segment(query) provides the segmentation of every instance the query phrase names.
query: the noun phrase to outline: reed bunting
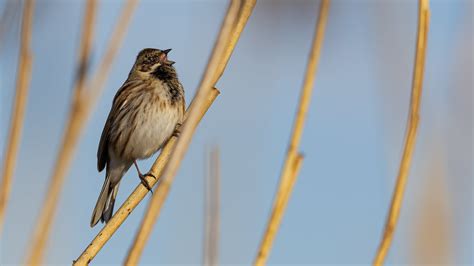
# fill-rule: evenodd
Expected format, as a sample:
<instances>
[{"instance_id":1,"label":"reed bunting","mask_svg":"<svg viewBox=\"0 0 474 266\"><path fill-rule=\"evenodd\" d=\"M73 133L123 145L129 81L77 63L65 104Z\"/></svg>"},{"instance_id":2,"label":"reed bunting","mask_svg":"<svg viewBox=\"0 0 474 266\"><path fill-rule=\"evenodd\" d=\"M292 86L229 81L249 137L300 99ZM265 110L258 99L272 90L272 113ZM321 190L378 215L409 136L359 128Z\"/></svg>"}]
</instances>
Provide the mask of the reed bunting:
<instances>
[{"instance_id":1,"label":"reed bunting","mask_svg":"<svg viewBox=\"0 0 474 266\"><path fill-rule=\"evenodd\" d=\"M94 226L99 222L108 222L112 216L113 209L121 178L134 163L142 183L147 189L152 190L145 178L148 174L141 173L136 162L139 159L145 159L157 152L176 131L182 121L185 110L184 89L177 76L176 70L173 66L174 62L169 60L167 56L171 49L163 50L148 48L139 53L127 79L115 95L112 106L102 133L97 154L99 172L106 168L105 180L92 215L90 226Z\"/></svg>"}]
</instances>

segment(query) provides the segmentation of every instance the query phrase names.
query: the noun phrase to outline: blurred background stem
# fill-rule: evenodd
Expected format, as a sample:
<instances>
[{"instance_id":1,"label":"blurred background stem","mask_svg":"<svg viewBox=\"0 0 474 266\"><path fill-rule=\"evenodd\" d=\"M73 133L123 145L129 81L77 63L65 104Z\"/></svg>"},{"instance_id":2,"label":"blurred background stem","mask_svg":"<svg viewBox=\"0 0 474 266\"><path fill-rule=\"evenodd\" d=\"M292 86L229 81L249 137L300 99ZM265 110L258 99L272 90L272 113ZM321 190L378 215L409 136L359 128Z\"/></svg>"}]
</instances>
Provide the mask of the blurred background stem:
<instances>
[{"instance_id":1,"label":"blurred background stem","mask_svg":"<svg viewBox=\"0 0 474 266\"><path fill-rule=\"evenodd\" d=\"M31 78L32 65L31 44L33 21L33 17L35 2L34 0L25 0L23 10L23 15L21 25L20 56L19 54L14 105L11 118L10 130L8 135L7 148L5 154L2 171L2 178L0 186L0 235L1 235L5 218L5 214L11 190L13 176L17 161L18 153L21 139L26 106ZM7 7L4 11L14 11Z\"/></svg>"},{"instance_id":2,"label":"blurred background stem","mask_svg":"<svg viewBox=\"0 0 474 266\"><path fill-rule=\"evenodd\" d=\"M218 260L219 245L220 225L220 169L220 151L218 146L214 146L207 155L207 161L206 168L204 193L205 195L204 235L203 256L203 266L215 266L219 265Z\"/></svg>"}]
</instances>

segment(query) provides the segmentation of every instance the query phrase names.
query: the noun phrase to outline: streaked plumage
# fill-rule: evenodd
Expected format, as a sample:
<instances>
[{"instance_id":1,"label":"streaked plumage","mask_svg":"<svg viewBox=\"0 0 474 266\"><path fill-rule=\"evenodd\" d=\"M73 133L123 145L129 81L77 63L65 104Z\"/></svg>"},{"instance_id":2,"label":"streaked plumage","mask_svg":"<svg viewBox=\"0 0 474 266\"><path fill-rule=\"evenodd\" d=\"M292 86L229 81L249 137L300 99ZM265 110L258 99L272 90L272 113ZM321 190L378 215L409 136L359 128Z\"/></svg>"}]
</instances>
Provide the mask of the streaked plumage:
<instances>
[{"instance_id":1,"label":"streaked plumage","mask_svg":"<svg viewBox=\"0 0 474 266\"><path fill-rule=\"evenodd\" d=\"M114 204L121 178L136 160L148 158L159 150L166 142L173 133L177 124L182 122L185 109L184 90L177 77L176 71L173 66L174 62L167 60L168 49L163 51L156 49L147 48L140 52L128 78L115 95L112 107L104 127L101 137L98 150L98 171L106 170L106 175L104 183L93 213L90 225L94 226L99 220L106 222L112 217Z\"/></svg>"}]
</instances>

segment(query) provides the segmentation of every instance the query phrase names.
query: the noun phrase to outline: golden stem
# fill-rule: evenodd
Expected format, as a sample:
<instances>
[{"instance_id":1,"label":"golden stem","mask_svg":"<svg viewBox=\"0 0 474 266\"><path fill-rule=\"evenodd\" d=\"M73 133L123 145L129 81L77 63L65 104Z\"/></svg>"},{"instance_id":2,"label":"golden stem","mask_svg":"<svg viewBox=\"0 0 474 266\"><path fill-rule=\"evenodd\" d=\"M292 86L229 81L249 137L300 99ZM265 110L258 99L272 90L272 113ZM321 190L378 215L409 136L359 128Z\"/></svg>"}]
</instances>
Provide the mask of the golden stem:
<instances>
[{"instance_id":1,"label":"golden stem","mask_svg":"<svg viewBox=\"0 0 474 266\"><path fill-rule=\"evenodd\" d=\"M260 266L265 265L267 260L274 240L283 216L294 183L297 175L295 169L301 166L294 167L302 162L302 157L297 151L300 144L307 112L309 107L310 102L322 46L326 27L329 9L329 0L322 0L319 9L319 13L315 28L315 32L307 65L305 77L300 97L297 113L294 121L292 134L287 152L286 159L283 166L280 177L280 184L274 200L272 211L264 235L260 244L258 253L253 264Z\"/></svg>"},{"instance_id":2,"label":"golden stem","mask_svg":"<svg viewBox=\"0 0 474 266\"><path fill-rule=\"evenodd\" d=\"M10 129L8 137L5 159L3 166L2 179L0 187L0 235L3 227L4 217L11 189L12 180L21 139L23 123L28 94L28 90L31 79L32 56L30 50L32 30L32 25L34 9L34 0L25 0L24 7L21 30L21 36L20 53L17 74L15 100L12 113Z\"/></svg>"},{"instance_id":3,"label":"golden stem","mask_svg":"<svg viewBox=\"0 0 474 266\"><path fill-rule=\"evenodd\" d=\"M412 89L409 115L407 123L407 132L405 138L405 142L403 154L401 159L399 171L385 227L382 239L379 245L378 250L373 262L373 265L379 266L383 264L393 239L393 236L398 220L405 190L413 153L416 141L416 137L419 120L419 111L421 99L424 72L428 30L429 26L429 0L419 0L418 23L418 30L415 59L412 83Z\"/></svg>"}]
</instances>

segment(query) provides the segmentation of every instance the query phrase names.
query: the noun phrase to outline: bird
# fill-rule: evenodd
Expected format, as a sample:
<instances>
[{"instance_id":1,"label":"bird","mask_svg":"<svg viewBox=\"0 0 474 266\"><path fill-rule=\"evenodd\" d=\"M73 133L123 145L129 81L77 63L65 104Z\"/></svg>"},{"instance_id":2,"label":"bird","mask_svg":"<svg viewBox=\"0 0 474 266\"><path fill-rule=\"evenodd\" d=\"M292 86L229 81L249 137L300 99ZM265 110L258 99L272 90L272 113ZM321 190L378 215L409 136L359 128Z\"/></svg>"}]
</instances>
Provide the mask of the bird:
<instances>
[{"instance_id":1,"label":"bird","mask_svg":"<svg viewBox=\"0 0 474 266\"><path fill-rule=\"evenodd\" d=\"M107 119L100 138L97 155L97 167L99 172L105 169L105 179L91 218L90 226L94 227L99 221L107 223L112 217L114 205L121 179L134 163L142 184L151 192L151 188L145 177L150 176L157 178L151 173L142 174L137 165L137 160L145 159L150 157L162 148L169 138L174 135L179 135L179 128L183 120L185 109L184 89L178 78L176 70L174 66L175 62L168 59L168 54L172 49L163 50L152 48L145 48L138 53L134 64L126 80L116 93Z\"/></svg>"}]
</instances>

